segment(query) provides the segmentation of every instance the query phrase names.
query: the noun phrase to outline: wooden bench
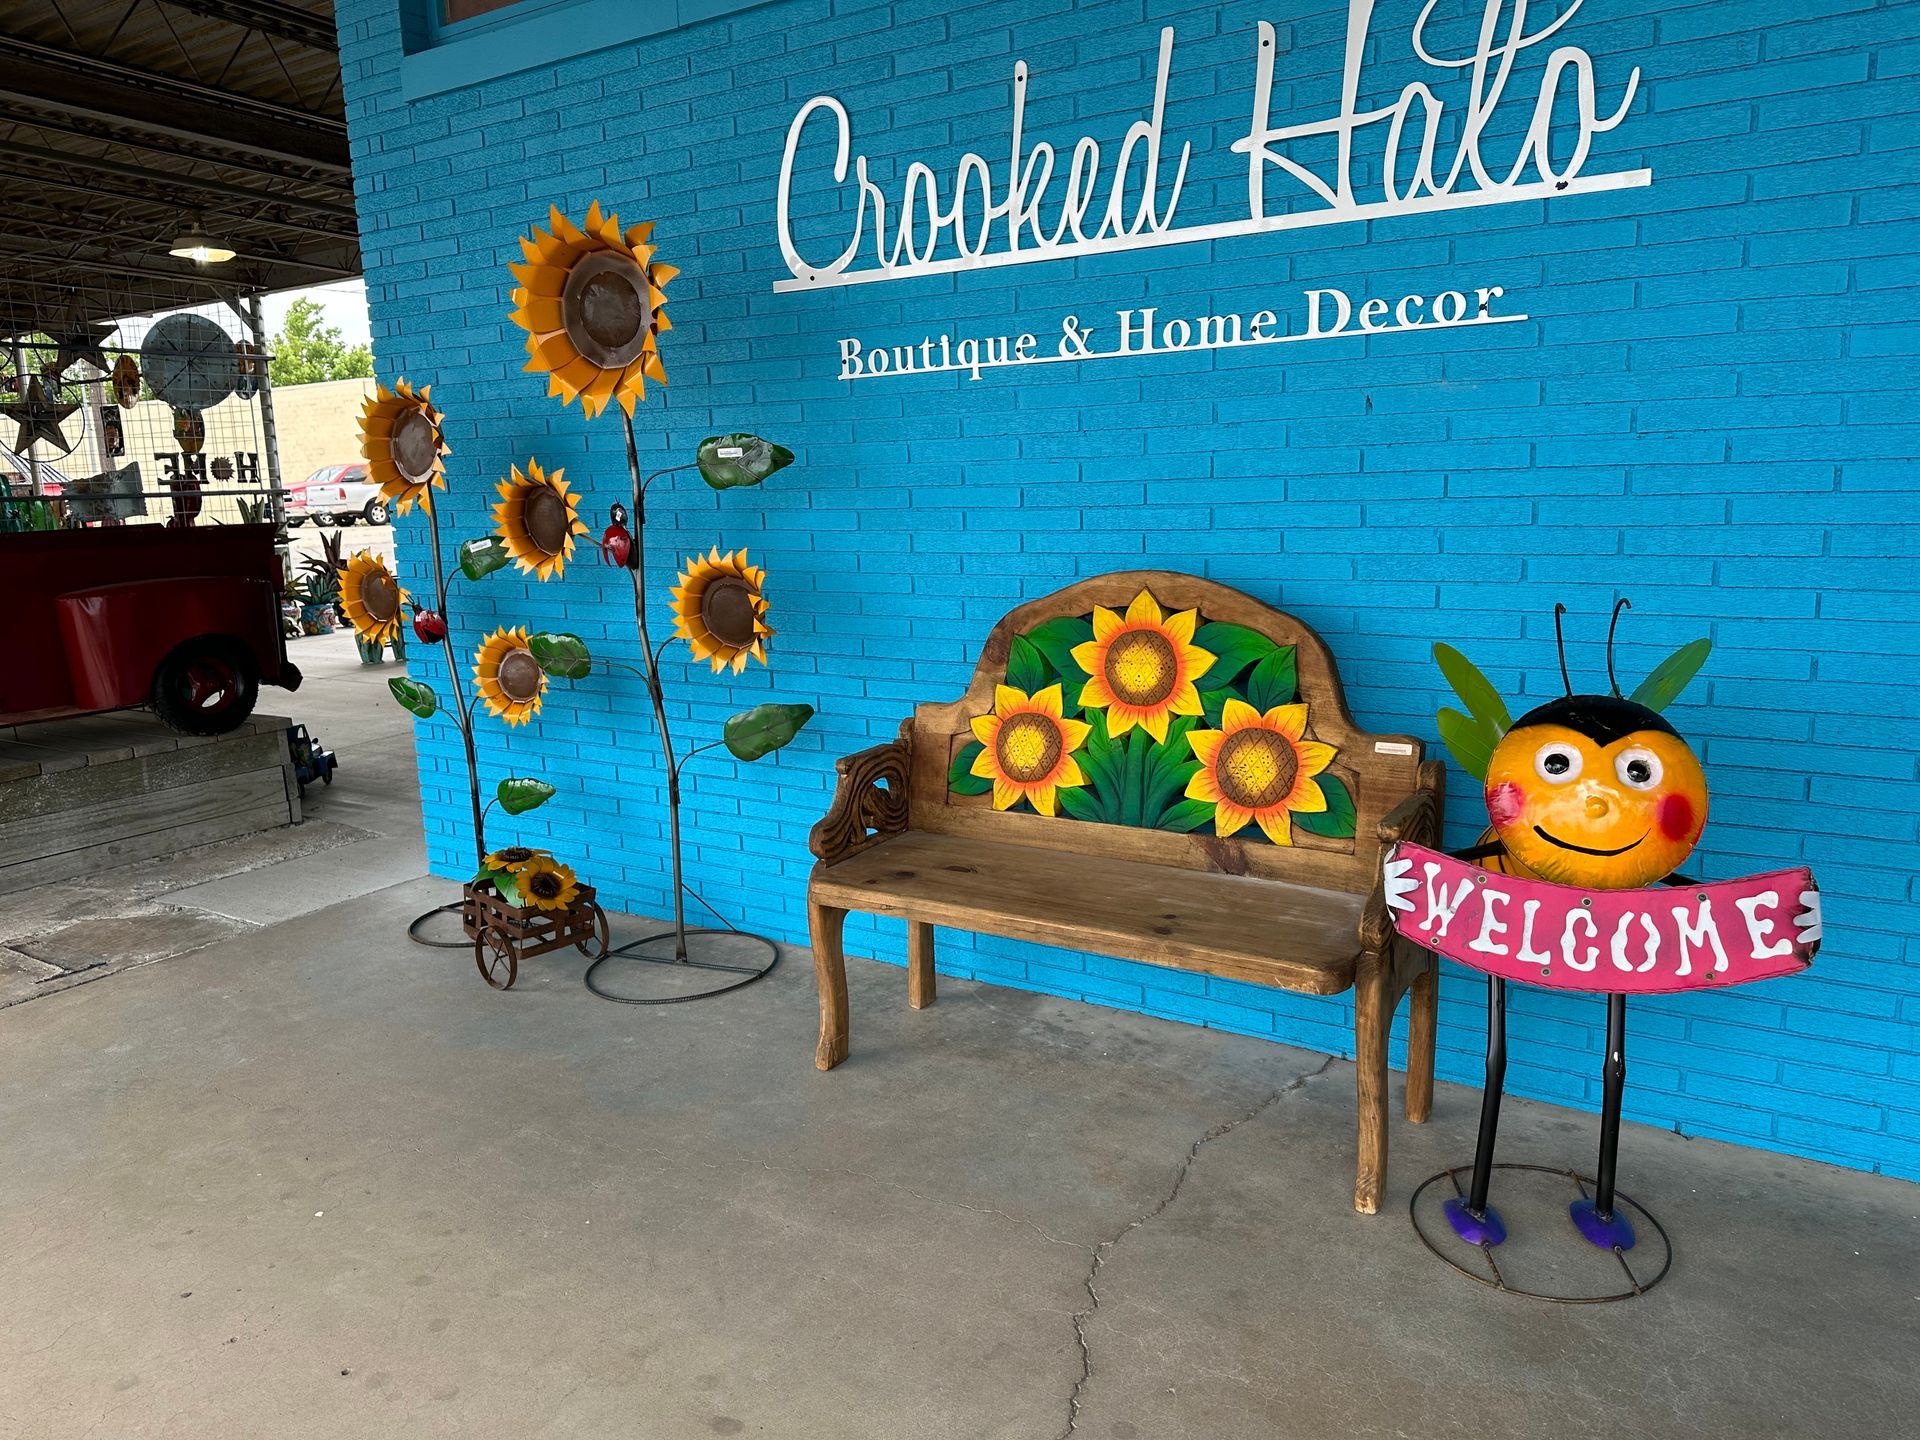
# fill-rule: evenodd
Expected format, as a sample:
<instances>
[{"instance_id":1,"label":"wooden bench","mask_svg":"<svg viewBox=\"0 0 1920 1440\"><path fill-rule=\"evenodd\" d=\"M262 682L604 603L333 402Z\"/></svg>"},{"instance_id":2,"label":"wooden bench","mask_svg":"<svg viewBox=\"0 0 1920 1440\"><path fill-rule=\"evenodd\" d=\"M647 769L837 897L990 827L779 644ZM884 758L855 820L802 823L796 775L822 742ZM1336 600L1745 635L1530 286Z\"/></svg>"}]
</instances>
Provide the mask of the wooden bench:
<instances>
[{"instance_id":1,"label":"wooden bench","mask_svg":"<svg viewBox=\"0 0 1920 1440\"><path fill-rule=\"evenodd\" d=\"M842 929L849 910L908 921L908 1003L920 1009L935 999L934 926L945 925L1324 996L1353 989L1359 1113L1356 1209L1377 1211L1387 1163L1388 1036L1399 997L1411 991L1406 1116L1418 1124L1431 1110L1438 972L1432 955L1393 935L1380 883L1380 850L1401 838L1438 843L1444 776L1415 737L1367 735L1353 725L1328 648L1310 627L1227 586L1174 572L1121 572L1087 580L1011 612L989 634L967 693L950 704L922 703L894 741L839 760L836 796L813 832L808 914L822 1010L817 1066L830 1070L849 1056Z\"/></svg>"}]
</instances>

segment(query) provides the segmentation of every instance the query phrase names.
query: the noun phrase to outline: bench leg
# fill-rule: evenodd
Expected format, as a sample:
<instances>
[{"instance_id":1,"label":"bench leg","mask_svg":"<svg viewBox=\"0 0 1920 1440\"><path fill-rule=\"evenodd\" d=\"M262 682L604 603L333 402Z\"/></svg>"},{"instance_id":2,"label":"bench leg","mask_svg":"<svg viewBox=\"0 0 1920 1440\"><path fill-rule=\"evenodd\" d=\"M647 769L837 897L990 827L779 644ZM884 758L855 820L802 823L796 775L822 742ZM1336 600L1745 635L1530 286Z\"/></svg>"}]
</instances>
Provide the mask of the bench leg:
<instances>
[{"instance_id":1,"label":"bench leg","mask_svg":"<svg viewBox=\"0 0 1920 1440\"><path fill-rule=\"evenodd\" d=\"M1358 1158L1354 1197L1354 1208L1362 1214L1377 1214L1384 1186L1388 1152L1388 1033L1391 1021L1389 980L1383 960L1363 958L1355 986L1355 1019L1358 1110Z\"/></svg>"},{"instance_id":2,"label":"bench leg","mask_svg":"<svg viewBox=\"0 0 1920 1440\"><path fill-rule=\"evenodd\" d=\"M936 997L936 982L934 928L930 923L908 921L908 938L909 1003L912 1008L923 1009L932 1005Z\"/></svg>"},{"instance_id":3,"label":"bench leg","mask_svg":"<svg viewBox=\"0 0 1920 1440\"><path fill-rule=\"evenodd\" d=\"M809 900L808 912L810 937L818 986L821 1025L815 1063L820 1070L830 1070L846 1059L849 1052L849 1012L842 939L846 910L817 904Z\"/></svg>"},{"instance_id":4,"label":"bench leg","mask_svg":"<svg viewBox=\"0 0 1920 1440\"><path fill-rule=\"evenodd\" d=\"M1409 1024L1405 1113L1408 1121L1416 1124L1425 1123L1430 1117L1433 1093L1437 1026L1438 969L1436 956L1426 951L1423 967L1412 983L1409 1004Z\"/></svg>"}]
</instances>

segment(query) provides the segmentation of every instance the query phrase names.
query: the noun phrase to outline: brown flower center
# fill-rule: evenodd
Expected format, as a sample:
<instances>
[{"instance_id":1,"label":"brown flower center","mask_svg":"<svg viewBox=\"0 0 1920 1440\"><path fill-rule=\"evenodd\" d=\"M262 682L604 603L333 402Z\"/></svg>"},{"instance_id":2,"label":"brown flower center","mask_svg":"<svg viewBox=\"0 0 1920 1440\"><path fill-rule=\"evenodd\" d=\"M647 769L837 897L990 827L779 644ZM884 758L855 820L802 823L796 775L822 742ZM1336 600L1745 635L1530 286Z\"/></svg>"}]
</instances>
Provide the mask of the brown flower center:
<instances>
[{"instance_id":1,"label":"brown flower center","mask_svg":"<svg viewBox=\"0 0 1920 1440\"><path fill-rule=\"evenodd\" d=\"M501 690L515 703L528 703L539 696L543 675L541 668L530 652L524 649L514 649L506 654L500 661L497 677Z\"/></svg>"},{"instance_id":2,"label":"brown flower center","mask_svg":"<svg viewBox=\"0 0 1920 1440\"><path fill-rule=\"evenodd\" d=\"M399 413L389 437L389 452L395 466L408 482L417 483L431 478L439 447L438 430L423 408L409 406Z\"/></svg>"},{"instance_id":3,"label":"brown flower center","mask_svg":"<svg viewBox=\"0 0 1920 1440\"><path fill-rule=\"evenodd\" d=\"M624 367L642 354L653 320L645 270L629 256L611 251L598 251L581 258L570 271L562 293L562 322L578 353L603 368Z\"/></svg>"},{"instance_id":4,"label":"brown flower center","mask_svg":"<svg viewBox=\"0 0 1920 1440\"><path fill-rule=\"evenodd\" d=\"M540 486L531 490L523 503L523 523L528 536L537 547L547 555L561 555L570 532L566 503L556 491L545 486Z\"/></svg>"},{"instance_id":5,"label":"brown flower center","mask_svg":"<svg viewBox=\"0 0 1920 1440\"><path fill-rule=\"evenodd\" d=\"M1216 756L1216 780L1221 793L1236 806L1257 812L1279 804L1292 792L1298 771L1297 753L1284 735L1262 728L1246 728L1227 736Z\"/></svg>"},{"instance_id":6,"label":"brown flower center","mask_svg":"<svg viewBox=\"0 0 1920 1440\"><path fill-rule=\"evenodd\" d=\"M397 617L400 608L399 589L396 583L385 571L376 569L362 576L359 589L361 603L373 621L385 623Z\"/></svg>"},{"instance_id":7,"label":"brown flower center","mask_svg":"<svg viewBox=\"0 0 1920 1440\"><path fill-rule=\"evenodd\" d=\"M561 878L557 873L549 871L541 871L532 876L526 883L529 893L541 899L549 900L557 898L562 892L563 886Z\"/></svg>"},{"instance_id":8,"label":"brown flower center","mask_svg":"<svg viewBox=\"0 0 1920 1440\"><path fill-rule=\"evenodd\" d=\"M755 612L751 587L738 577L722 576L711 580L702 591L700 599L700 617L708 632L726 645L737 648L751 646L755 637Z\"/></svg>"},{"instance_id":9,"label":"brown flower center","mask_svg":"<svg viewBox=\"0 0 1920 1440\"><path fill-rule=\"evenodd\" d=\"M1060 726L1049 716L1024 711L1005 718L996 737L995 752L1002 774L1019 783L1030 784L1041 781L1052 774L1059 761L1063 747Z\"/></svg>"},{"instance_id":10,"label":"brown flower center","mask_svg":"<svg viewBox=\"0 0 1920 1440\"><path fill-rule=\"evenodd\" d=\"M508 847L496 853L495 858L504 865L520 864L532 858L533 852L529 847Z\"/></svg>"},{"instance_id":11,"label":"brown flower center","mask_svg":"<svg viewBox=\"0 0 1920 1440\"><path fill-rule=\"evenodd\" d=\"M1116 637L1108 648L1104 668L1104 679L1115 698L1130 706L1149 707L1164 703L1172 695L1178 675L1177 657L1169 640L1157 630L1140 629L1126 631Z\"/></svg>"}]
</instances>

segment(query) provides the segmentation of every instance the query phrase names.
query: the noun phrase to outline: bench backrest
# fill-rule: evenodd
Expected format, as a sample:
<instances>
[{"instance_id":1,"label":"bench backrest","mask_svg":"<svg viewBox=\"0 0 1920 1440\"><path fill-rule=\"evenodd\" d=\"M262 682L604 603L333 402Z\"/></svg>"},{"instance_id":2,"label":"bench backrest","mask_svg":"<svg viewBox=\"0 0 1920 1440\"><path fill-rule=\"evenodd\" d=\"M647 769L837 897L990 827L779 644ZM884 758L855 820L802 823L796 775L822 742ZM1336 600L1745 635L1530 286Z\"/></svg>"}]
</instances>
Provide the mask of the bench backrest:
<instances>
[{"instance_id":1,"label":"bench backrest","mask_svg":"<svg viewBox=\"0 0 1920 1440\"><path fill-rule=\"evenodd\" d=\"M1247 874L1353 891L1368 890L1377 872L1379 820L1415 788L1424 747L1415 736L1377 736L1357 730L1347 710L1332 655L1313 628L1228 586L1178 572L1136 571L1099 575L1022 606L1001 619L987 639L968 690L956 702L918 706L913 724L912 827L1090 854L1109 854L1191 869Z\"/></svg>"}]
</instances>

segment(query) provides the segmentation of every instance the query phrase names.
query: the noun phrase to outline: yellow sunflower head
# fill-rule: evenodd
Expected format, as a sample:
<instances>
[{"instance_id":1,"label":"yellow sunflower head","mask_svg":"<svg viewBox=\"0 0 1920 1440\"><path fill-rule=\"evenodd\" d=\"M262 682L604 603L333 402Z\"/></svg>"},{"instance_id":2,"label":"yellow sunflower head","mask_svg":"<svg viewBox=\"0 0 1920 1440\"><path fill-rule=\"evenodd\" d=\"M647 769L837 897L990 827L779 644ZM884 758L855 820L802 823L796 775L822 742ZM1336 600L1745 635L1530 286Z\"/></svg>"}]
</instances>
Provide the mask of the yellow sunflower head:
<instances>
[{"instance_id":1,"label":"yellow sunflower head","mask_svg":"<svg viewBox=\"0 0 1920 1440\"><path fill-rule=\"evenodd\" d=\"M545 854L539 854L529 861L515 874L515 882L525 905L545 911L565 910L572 906L579 897L579 885L573 869Z\"/></svg>"},{"instance_id":2,"label":"yellow sunflower head","mask_svg":"<svg viewBox=\"0 0 1920 1440\"><path fill-rule=\"evenodd\" d=\"M537 228L520 242L525 262L508 266L519 284L513 292L513 321L527 332L525 371L549 374L549 392L569 404L577 397L589 419L598 416L612 398L631 416L648 378L667 383L658 349L658 336L670 328L663 287L679 272L676 267L653 261L652 223L621 229L617 215L603 214L596 200L578 228L553 206L547 231Z\"/></svg>"},{"instance_id":3,"label":"yellow sunflower head","mask_svg":"<svg viewBox=\"0 0 1920 1440\"><path fill-rule=\"evenodd\" d=\"M765 570L751 565L745 549L723 556L716 547L707 557L691 557L671 593L675 610L674 633L687 640L696 658L710 660L715 673L730 664L736 674L743 670L749 656L766 664L766 640L775 634L764 618L770 605L763 593Z\"/></svg>"},{"instance_id":4,"label":"yellow sunflower head","mask_svg":"<svg viewBox=\"0 0 1920 1440\"><path fill-rule=\"evenodd\" d=\"M349 563L340 569L340 605L349 623L357 635L367 640L389 645L401 633L404 621L403 608L409 597L388 568L384 559L364 551L355 554Z\"/></svg>"},{"instance_id":5,"label":"yellow sunflower head","mask_svg":"<svg viewBox=\"0 0 1920 1440\"><path fill-rule=\"evenodd\" d=\"M1263 714L1242 700L1226 699L1220 730L1192 730L1187 738L1201 767L1186 787L1187 797L1214 804L1216 833L1225 837L1254 821L1274 844L1291 845L1291 814L1326 812L1329 802L1315 777L1325 770L1337 752L1334 746L1305 738L1308 706L1303 703L1276 706Z\"/></svg>"},{"instance_id":6,"label":"yellow sunflower head","mask_svg":"<svg viewBox=\"0 0 1920 1440\"><path fill-rule=\"evenodd\" d=\"M1202 707L1195 681L1213 665L1215 654L1192 644L1198 616L1193 609L1167 616L1149 592L1142 589L1123 617L1104 607L1096 607L1093 616L1094 639L1073 648L1073 658L1089 676L1077 702L1084 708L1104 708L1109 736L1117 738L1138 724L1157 741L1165 742L1170 715L1201 715Z\"/></svg>"},{"instance_id":7,"label":"yellow sunflower head","mask_svg":"<svg viewBox=\"0 0 1920 1440\"><path fill-rule=\"evenodd\" d=\"M530 459L524 475L516 465L497 488L502 500L492 508L495 527L516 564L524 572L536 573L540 581L560 577L574 550L576 536L588 533L588 527L578 519L578 496L566 485L562 468L544 472L536 460Z\"/></svg>"},{"instance_id":8,"label":"yellow sunflower head","mask_svg":"<svg viewBox=\"0 0 1920 1440\"><path fill-rule=\"evenodd\" d=\"M363 456L368 461L371 480L380 486L382 497L405 515L416 500L431 510L431 488L445 489L444 458L449 451L442 430L443 415L430 403L430 386L414 391L402 377L392 390L377 385L375 397L366 399L360 424Z\"/></svg>"},{"instance_id":9,"label":"yellow sunflower head","mask_svg":"<svg viewBox=\"0 0 1920 1440\"><path fill-rule=\"evenodd\" d=\"M1085 778L1073 756L1091 732L1090 724L1063 716L1062 687L1057 683L1030 695L1006 684L996 686L994 713L973 718L969 724L983 748L971 767L972 775L993 781L993 808L1004 811L1024 799L1042 816L1055 815L1058 788L1084 786Z\"/></svg>"},{"instance_id":10,"label":"yellow sunflower head","mask_svg":"<svg viewBox=\"0 0 1920 1440\"><path fill-rule=\"evenodd\" d=\"M529 635L524 627L498 629L486 637L476 651L474 673L476 690L492 714L504 718L508 725L523 724L542 710L547 677L529 648Z\"/></svg>"},{"instance_id":11,"label":"yellow sunflower head","mask_svg":"<svg viewBox=\"0 0 1920 1440\"><path fill-rule=\"evenodd\" d=\"M534 860L549 854L546 850L522 846L507 846L488 854L482 862L485 868L516 874L527 867Z\"/></svg>"}]
</instances>

